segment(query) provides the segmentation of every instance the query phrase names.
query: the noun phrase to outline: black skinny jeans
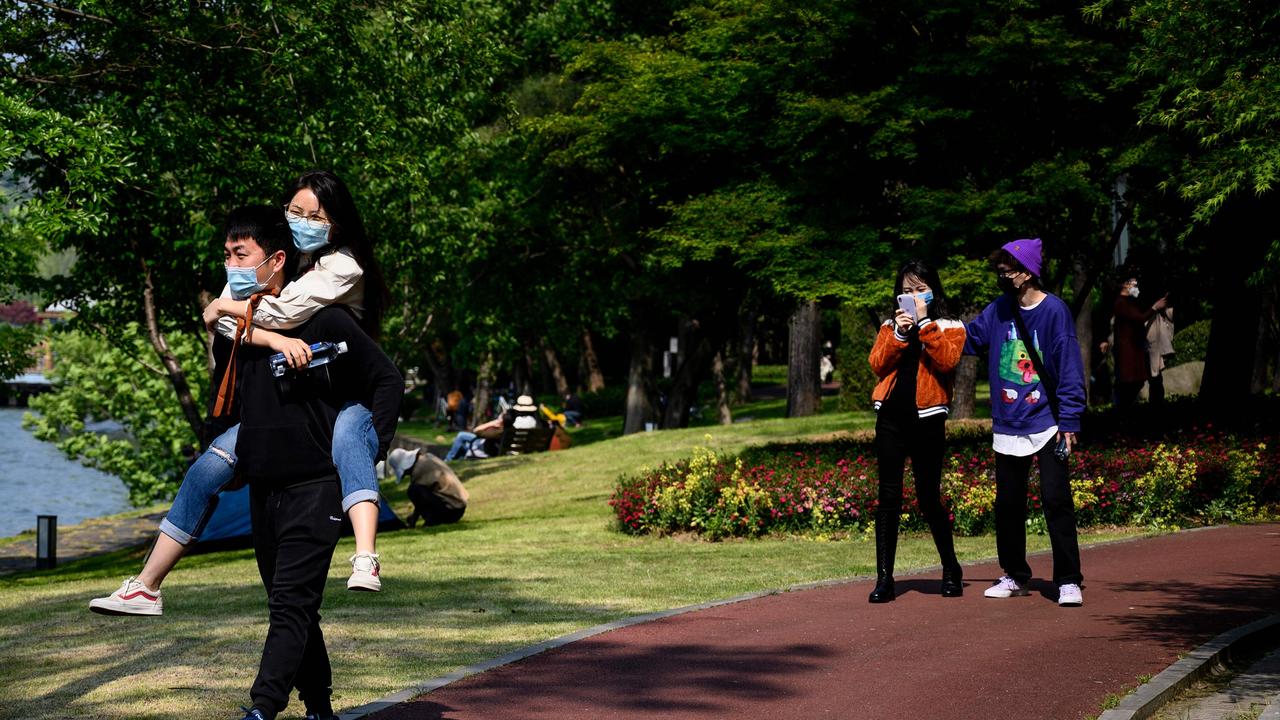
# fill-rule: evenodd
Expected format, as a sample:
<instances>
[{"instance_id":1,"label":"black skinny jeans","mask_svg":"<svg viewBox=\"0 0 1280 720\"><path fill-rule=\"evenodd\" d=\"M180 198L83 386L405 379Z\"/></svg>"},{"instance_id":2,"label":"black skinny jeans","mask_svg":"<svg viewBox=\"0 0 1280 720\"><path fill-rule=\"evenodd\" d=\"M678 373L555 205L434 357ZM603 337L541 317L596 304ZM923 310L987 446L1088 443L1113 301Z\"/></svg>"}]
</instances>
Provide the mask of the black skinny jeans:
<instances>
[{"instance_id":1,"label":"black skinny jeans","mask_svg":"<svg viewBox=\"0 0 1280 720\"><path fill-rule=\"evenodd\" d=\"M328 572L342 526L341 488L334 478L269 490L254 485L251 489L252 534L258 567L267 591L270 623L257 676L251 690L252 704L271 720L287 706L291 689L297 687L307 710L330 715L331 667L319 621L319 613Z\"/></svg>"},{"instance_id":2,"label":"black skinny jeans","mask_svg":"<svg viewBox=\"0 0 1280 720\"><path fill-rule=\"evenodd\" d=\"M876 443L878 467L878 503L877 522L890 518L895 529L902 510L905 461L911 458L917 503L929 526L943 565L950 568L958 565L955 557L950 514L941 501L940 488L945 441L945 413L923 418L916 416L901 417L877 416Z\"/></svg>"},{"instance_id":3,"label":"black skinny jeans","mask_svg":"<svg viewBox=\"0 0 1280 720\"><path fill-rule=\"evenodd\" d=\"M1069 482L1067 465L1052 453L1057 442L1051 439L1035 455L1039 459L1040 477L1040 497L1051 543L1053 562L1053 580L1057 585L1082 583L1074 504ZM1026 584L1033 574L1026 558L1027 489L1032 456L1020 457L996 453L996 476L997 490L995 509L998 559L1005 573L1020 584Z\"/></svg>"}]
</instances>

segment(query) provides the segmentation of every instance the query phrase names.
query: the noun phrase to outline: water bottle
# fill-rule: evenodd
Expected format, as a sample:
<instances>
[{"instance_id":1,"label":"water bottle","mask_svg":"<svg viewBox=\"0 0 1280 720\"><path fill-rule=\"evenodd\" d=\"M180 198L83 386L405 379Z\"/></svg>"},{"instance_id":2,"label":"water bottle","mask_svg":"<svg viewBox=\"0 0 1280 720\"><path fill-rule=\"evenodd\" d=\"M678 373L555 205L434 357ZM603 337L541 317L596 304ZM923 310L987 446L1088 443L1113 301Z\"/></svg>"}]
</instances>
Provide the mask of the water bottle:
<instances>
[{"instance_id":1,"label":"water bottle","mask_svg":"<svg viewBox=\"0 0 1280 720\"><path fill-rule=\"evenodd\" d=\"M346 342L333 343L329 342L318 342L310 345L312 353L312 358L307 366L307 370L327 364L337 356L348 351ZM276 353L269 358L272 375L278 378L282 377L289 368L285 355L281 353Z\"/></svg>"}]
</instances>

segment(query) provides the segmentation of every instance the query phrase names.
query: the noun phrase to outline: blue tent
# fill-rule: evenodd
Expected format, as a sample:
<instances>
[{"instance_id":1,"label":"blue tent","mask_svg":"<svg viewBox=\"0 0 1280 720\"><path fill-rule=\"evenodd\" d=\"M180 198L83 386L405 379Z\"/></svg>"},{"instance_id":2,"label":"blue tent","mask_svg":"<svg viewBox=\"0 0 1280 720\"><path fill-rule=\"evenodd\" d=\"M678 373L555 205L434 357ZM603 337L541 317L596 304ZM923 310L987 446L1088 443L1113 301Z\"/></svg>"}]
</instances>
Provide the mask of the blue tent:
<instances>
[{"instance_id":1,"label":"blue tent","mask_svg":"<svg viewBox=\"0 0 1280 720\"><path fill-rule=\"evenodd\" d=\"M249 509L249 487L245 486L239 489L219 493L214 511L201 535L191 548L195 552L207 552L252 546L251 521ZM393 530L406 526L384 499L380 504L379 531ZM344 516L343 535L351 534L350 521Z\"/></svg>"}]
</instances>

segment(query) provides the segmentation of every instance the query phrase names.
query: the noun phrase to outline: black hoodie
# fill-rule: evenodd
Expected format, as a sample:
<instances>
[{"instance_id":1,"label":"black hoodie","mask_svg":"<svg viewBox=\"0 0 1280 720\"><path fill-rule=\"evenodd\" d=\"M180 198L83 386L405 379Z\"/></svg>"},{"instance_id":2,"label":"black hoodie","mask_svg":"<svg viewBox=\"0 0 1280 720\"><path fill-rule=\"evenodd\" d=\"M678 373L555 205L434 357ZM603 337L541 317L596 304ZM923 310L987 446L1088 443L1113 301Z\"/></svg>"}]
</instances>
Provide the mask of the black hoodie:
<instances>
[{"instance_id":1,"label":"black hoodie","mask_svg":"<svg viewBox=\"0 0 1280 720\"><path fill-rule=\"evenodd\" d=\"M283 386L271 373L268 359L275 351L246 345L240 348L239 392L240 426L236 448L237 468L249 482L281 487L337 475L331 453L334 424L338 413L347 402L360 402L370 409L379 443L378 458L384 458L394 434L403 393L403 379L395 366L363 331L345 307L333 305L318 312L308 323L285 333L312 344L323 341L347 343L348 351L323 366L299 373L287 372L288 384Z\"/></svg>"}]
</instances>

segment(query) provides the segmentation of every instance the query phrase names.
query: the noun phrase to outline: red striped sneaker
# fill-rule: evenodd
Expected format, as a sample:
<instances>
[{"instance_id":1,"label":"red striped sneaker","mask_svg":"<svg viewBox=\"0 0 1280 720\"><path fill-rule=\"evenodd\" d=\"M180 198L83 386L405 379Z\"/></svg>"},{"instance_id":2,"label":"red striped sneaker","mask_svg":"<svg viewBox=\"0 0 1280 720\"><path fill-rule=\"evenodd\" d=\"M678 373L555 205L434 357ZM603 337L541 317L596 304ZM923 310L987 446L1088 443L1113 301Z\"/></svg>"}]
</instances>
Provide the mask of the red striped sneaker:
<instances>
[{"instance_id":1,"label":"red striped sneaker","mask_svg":"<svg viewBox=\"0 0 1280 720\"><path fill-rule=\"evenodd\" d=\"M146 587L135 577L129 577L124 581L119 589L107 597L92 599L89 604L90 611L107 615L136 615L159 616L164 612L161 591L153 591Z\"/></svg>"}]
</instances>

